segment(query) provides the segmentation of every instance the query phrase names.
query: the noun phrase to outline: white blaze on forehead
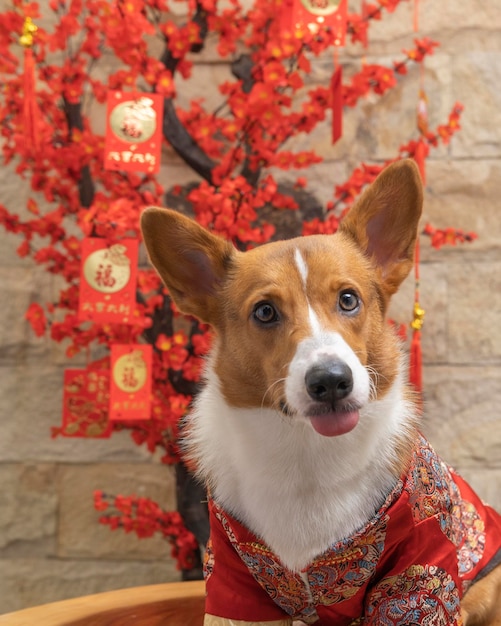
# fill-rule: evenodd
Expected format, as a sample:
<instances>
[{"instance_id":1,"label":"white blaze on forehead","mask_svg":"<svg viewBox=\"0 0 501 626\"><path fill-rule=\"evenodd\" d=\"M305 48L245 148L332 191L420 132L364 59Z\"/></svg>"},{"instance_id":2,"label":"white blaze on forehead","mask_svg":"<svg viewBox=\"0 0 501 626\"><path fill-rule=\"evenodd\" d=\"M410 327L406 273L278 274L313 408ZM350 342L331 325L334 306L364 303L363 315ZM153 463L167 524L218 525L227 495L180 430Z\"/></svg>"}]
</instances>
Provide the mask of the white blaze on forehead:
<instances>
[{"instance_id":1,"label":"white blaze on forehead","mask_svg":"<svg viewBox=\"0 0 501 626\"><path fill-rule=\"evenodd\" d=\"M310 327L311 327L314 336L318 336L322 334L322 328L319 320L314 310L308 301L308 307Z\"/></svg>"},{"instance_id":2,"label":"white blaze on forehead","mask_svg":"<svg viewBox=\"0 0 501 626\"><path fill-rule=\"evenodd\" d=\"M297 247L295 250L295 262L302 280L303 288L306 289L306 286L308 274L308 268L306 263L299 249Z\"/></svg>"},{"instance_id":3,"label":"white blaze on forehead","mask_svg":"<svg viewBox=\"0 0 501 626\"><path fill-rule=\"evenodd\" d=\"M301 278L303 286L303 290L306 297L306 290L308 274L308 266L299 249L295 248L295 262ZM309 321L313 335L319 335L322 331L321 325L319 320L307 297L306 298L308 303Z\"/></svg>"}]
</instances>

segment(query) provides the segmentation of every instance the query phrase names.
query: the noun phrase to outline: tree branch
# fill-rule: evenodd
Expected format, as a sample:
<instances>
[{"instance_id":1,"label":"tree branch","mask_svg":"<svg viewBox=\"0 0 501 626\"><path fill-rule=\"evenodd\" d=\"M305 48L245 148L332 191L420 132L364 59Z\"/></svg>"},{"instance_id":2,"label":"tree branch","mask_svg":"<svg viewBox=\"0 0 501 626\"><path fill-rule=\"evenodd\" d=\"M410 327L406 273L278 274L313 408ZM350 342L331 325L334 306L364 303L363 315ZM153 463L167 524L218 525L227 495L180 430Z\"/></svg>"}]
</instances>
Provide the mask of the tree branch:
<instances>
[{"instance_id":1,"label":"tree branch","mask_svg":"<svg viewBox=\"0 0 501 626\"><path fill-rule=\"evenodd\" d=\"M165 98L164 103L163 128L164 136L176 152L190 167L207 181L212 183L212 171L217 165L201 148L186 129L177 116L172 98ZM200 33L200 42L193 45L191 51L197 53L203 49L208 32L207 17L206 11L197 2L197 10L193 18L193 22L199 25ZM174 57L167 45L160 61L174 75L179 62L178 58Z\"/></svg>"},{"instance_id":2,"label":"tree branch","mask_svg":"<svg viewBox=\"0 0 501 626\"><path fill-rule=\"evenodd\" d=\"M200 147L183 125L179 119L175 110L174 104L171 98L165 98L164 103L163 126L163 134L177 154L196 172L206 180L212 183L212 173L216 164Z\"/></svg>"},{"instance_id":3,"label":"tree branch","mask_svg":"<svg viewBox=\"0 0 501 626\"><path fill-rule=\"evenodd\" d=\"M80 205L86 208L91 207L95 194L95 187L92 178L89 165L84 165L80 171L80 177L77 182L78 186ZM81 103L71 103L63 98L64 105L64 109L68 125L70 132L74 127L83 132L83 120L81 110Z\"/></svg>"}]
</instances>

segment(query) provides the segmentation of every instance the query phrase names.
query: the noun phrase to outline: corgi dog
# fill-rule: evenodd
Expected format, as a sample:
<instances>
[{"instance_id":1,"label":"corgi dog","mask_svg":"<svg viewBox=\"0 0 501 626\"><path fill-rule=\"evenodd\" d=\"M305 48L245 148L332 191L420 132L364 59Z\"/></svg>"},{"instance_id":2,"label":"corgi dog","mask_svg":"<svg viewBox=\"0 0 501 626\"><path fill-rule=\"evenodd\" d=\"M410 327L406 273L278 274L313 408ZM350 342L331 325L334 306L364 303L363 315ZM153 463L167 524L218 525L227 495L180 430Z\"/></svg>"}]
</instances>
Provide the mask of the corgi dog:
<instances>
[{"instance_id":1,"label":"corgi dog","mask_svg":"<svg viewBox=\"0 0 501 626\"><path fill-rule=\"evenodd\" d=\"M401 160L387 167L348 212L335 235L316 235L269 243L243 253L178 212L154 207L145 210L140 221L149 257L180 310L212 326L215 341L205 367L205 384L187 418L184 450L208 488L211 533L205 556L206 626L258 624L290 625L293 620L322 625L501 625L501 516L482 502L465 481L440 459L419 431L420 409L408 383L402 347L385 317L389 301L412 268L423 194L419 173L413 161Z\"/></svg>"}]
</instances>

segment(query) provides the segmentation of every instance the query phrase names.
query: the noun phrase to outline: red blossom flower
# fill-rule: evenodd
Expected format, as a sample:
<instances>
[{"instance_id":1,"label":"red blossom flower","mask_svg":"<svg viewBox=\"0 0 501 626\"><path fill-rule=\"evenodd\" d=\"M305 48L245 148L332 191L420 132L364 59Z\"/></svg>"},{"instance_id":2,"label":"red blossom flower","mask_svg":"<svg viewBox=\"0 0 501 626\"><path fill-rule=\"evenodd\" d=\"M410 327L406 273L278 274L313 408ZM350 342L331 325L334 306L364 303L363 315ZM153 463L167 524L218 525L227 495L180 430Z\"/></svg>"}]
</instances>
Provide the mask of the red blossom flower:
<instances>
[{"instance_id":1,"label":"red blossom flower","mask_svg":"<svg viewBox=\"0 0 501 626\"><path fill-rule=\"evenodd\" d=\"M29 322L33 330L38 337L43 336L45 332L47 326L47 322L43 308L37 303L32 303L26 312L25 317Z\"/></svg>"},{"instance_id":2,"label":"red blossom flower","mask_svg":"<svg viewBox=\"0 0 501 626\"><path fill-rule=\"evenodd\" d=\"M438 229L427 223L423 231L423 234L429 237L434 248L439 249L445 245L450 245L454 246L459 243L472 242L479 236L475 233L471 232L466 233L462 230L449 227L442 229Z\"/></svg>"}]
</instances>

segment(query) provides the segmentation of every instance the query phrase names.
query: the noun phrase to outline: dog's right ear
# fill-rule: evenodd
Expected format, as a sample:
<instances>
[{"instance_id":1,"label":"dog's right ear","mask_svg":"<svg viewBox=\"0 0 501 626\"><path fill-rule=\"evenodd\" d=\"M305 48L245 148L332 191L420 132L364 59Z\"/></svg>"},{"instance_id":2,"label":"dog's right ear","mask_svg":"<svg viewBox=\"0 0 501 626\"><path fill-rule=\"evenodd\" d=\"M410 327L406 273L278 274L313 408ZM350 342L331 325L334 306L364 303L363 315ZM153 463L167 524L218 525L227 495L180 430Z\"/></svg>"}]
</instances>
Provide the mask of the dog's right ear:
<instances>
[{"instance_id":1,"label":"dog's right ear","mask_svg":"<svg viewBox=\"0 0 501 626\"><path fill-rule=\"evenodd\" d=\"M194 221L173 210L151 207L144 211L141 217L141 227L144 241L151 261L168 289L171 296L180 310L210 324L215 324L218 316L217 295L233 256L236 252L232 244L210 233Z\"/></svg>"},{"instance_id":2,"label":"dog's right ear","mask_svg":"<svg viewBox=\"0 0 501 626\"><path fill-rule=\"evenodd\" d=\"M381 281L388 295L392 295L413 267L415 246L418 232L418 225L422 210L423 198L422 183L417 165L409 159L402 159L388 166L364 192L340 224L339 231L348 235L372 261L380 274Z\"/></svg>"}]
</instances>

